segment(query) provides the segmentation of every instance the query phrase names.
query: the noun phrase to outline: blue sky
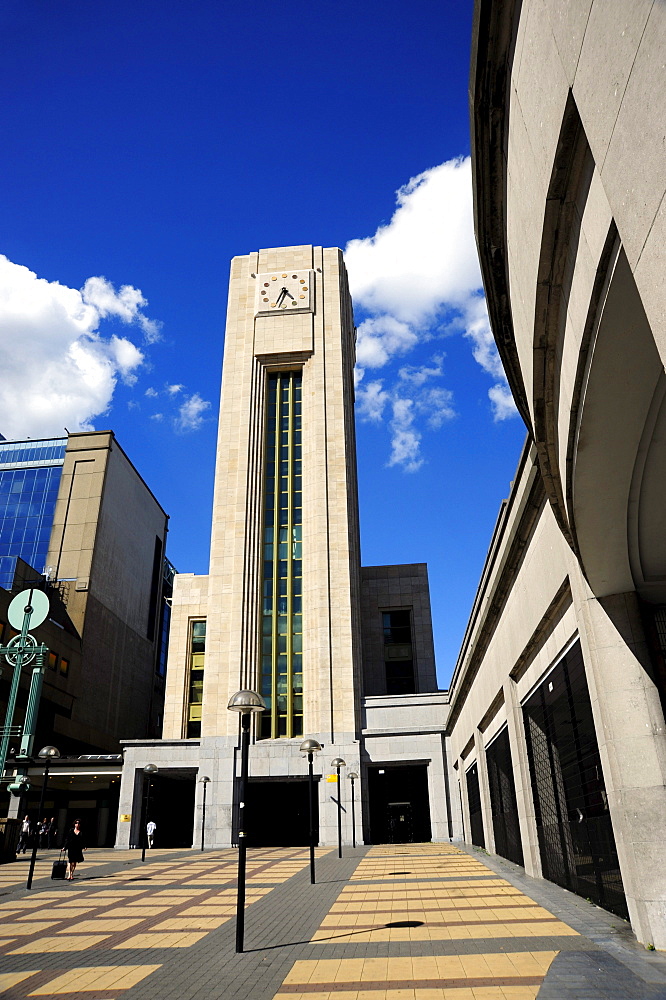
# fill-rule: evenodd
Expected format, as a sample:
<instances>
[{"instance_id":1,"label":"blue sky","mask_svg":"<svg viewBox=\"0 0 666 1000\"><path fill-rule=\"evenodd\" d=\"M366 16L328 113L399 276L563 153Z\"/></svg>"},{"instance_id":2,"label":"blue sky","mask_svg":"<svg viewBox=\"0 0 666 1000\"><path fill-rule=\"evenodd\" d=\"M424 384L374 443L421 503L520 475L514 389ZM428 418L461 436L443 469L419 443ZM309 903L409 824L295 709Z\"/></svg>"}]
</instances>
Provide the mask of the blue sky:
<instances>
[{"instance_id":1,"label":"blue sky","mask_svg":"<svg viewBox=\"0 0 666 1000\"><path fill-rule=\"evenodd\" d=\"M452 671L500 501L508 492L525 432L513 412L486 324L471 231L467 89L472 0L306 4L126 1L105 5L69 0L50 5L27 0L8 0L2 10L0 214L3 237L0 283L0 429L8 437L41 436L79 427L111 428L171 517L169 556L181 571L206 572L214 452L229 259L262 247L309 243L346 248L359 335L358 438L363 563L428 561L440 683L445 686Z\"/></svg>"}]
</instances>

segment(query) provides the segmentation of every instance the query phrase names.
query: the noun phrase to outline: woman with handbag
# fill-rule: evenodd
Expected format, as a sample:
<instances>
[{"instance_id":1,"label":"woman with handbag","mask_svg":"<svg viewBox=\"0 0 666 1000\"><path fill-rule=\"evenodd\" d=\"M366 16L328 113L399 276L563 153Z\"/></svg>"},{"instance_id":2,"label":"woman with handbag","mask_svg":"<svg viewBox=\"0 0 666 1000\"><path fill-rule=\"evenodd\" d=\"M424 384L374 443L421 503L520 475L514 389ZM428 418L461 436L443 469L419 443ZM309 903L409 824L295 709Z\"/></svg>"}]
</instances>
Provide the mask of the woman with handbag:
<instances>
[{"instance_id":1,"label":"woman with handbag","mask_svg":"<svg viewBox=\"0 0 666 1000\"><path fill-rule=\"evenodd\" d=\"M81 829L80 820L76 819L71 830L68 833L65 840L64 847L66 849L69 863L69 873L66 878L72 881L77 864L83 862L83 852L87 849Z\"/></svg>"}]
</instances>

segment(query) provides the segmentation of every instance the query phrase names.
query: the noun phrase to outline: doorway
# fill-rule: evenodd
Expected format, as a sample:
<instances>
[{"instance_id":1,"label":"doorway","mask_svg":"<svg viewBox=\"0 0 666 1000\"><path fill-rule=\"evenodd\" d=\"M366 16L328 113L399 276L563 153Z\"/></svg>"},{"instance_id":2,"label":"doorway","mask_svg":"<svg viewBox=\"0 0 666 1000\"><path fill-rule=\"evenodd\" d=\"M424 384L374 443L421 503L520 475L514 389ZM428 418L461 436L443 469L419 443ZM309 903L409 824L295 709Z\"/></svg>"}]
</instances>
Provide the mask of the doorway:
<instances>
[{"instance_id":1,"label":"doorway","mask_svg":"<svg viewBox=\"0 0 666 1000\"><path fill-rule=\"evenodd\" d=\"M245 823L248 847L309 846L309 798L307 778L290 779L248 780ZM315 843L318 843L319 835L317 782L314 785L314 807Z\"/></svg>"},{"instance_id":2,"label":"doorway","mask_svg":"<svg viewBox=\"0 0 666 1000\"><path fill-rule=\"evenodd\" d=\"M373 766L368 768L369 817L370 823L369 837L370 843L399 843L426 842L431 840L431 829L427 772L427 764L412 765L391 765Z\"/></svg>"}]
</instances>

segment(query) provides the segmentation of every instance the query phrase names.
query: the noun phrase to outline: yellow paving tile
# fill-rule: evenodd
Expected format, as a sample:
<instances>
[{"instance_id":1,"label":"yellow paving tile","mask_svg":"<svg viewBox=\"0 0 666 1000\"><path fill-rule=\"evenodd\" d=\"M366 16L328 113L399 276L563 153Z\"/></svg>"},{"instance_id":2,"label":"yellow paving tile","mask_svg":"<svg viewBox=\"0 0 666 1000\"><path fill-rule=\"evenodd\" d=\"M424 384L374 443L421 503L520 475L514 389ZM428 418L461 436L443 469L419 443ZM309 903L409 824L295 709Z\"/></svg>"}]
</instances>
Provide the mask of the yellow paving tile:
<instances>
[{"instance_id":1,"label":"yellow paving tile","mask_svg":"<svg viewBox=\"0 0 666 1000\"><path fill-rule=\"evenodd\" d=\"M4 993L21 982L33 975L35 975L38 970L34 970L32 971L25 971L0 974L0 993Z\"/></svg>"},{"instance_id":2,"label":"yellow paving tile","mask_svg":"<svg viewBox=\"0 0 666 1000\"><path fill-rule=\"evenodd\" d=\"M127 989L135 985L161 967L160 965L129 965L125 966L109 966L89 967L72 969L50 981L28 995L35 996L67 993L92 992L103 990Z\"/></svg>"},{"instance_id":3,"label":"yellow paving tile","mask_svg":"<svg viewBox=\"0 0 666 1000\"><path fill-rule=\"evenodd\" d=\"M199 929L204 929L211 930L219 927L231 918L228 916L188 916L186 917L176 917L168 919L154 925L150 930L159 931L163 931L179 930L185 931Z\"/></svg>"},{"instance_id":4,"label":"yellow paving tile","mask_svg":"<svg viewBox=\"0 0 666 1000\"><path fill-rule=\"evenodd\" d=\"M115 945L113 949L158 948L175 948L190 947L204 937L206 932L194 933L172 932L162 932L158 933L146 932L135 935L119 945Z\"/></svg>"},{"instance_id":5,"label":"yellow paving tile","mask_svg":"<svg viewBox=\"0 0 666 1000\"><path fill-rule=\"evenodd\" d=\"M3 932L15 936L26 936L41 932L61 922L57 920L53 921L36 921L24 922L17 920L10 925L2 928Z\"/></svg>"},{"instance_id":6,"label":"yellow paving tile","mask_svg":"<svg viewBox=\"0 0 666 1000\"><path fill-rule=\"evenodd\" d=\"M39 938L7 953L10 954L35 954L55 952L83 951L105 940L110 935L104 934L90 934L88 935L67 935Z\"/></svg>"},{"instance_id":7,"label":"yellow paving tile","mask_svg":"<svg viewBox=\"0 0 666 1000\"><path fill-rule=\"evenodd\" d=\"M235 906L229 905L219 905L203 903L198 906L188 908L181 911L180 916L194 915L199 916L227 916L235 914Z\"/></svg>"},{"instance_id":8,"label":"yellow paving tile","mask_svg":"<svg viewBox=\"0 0 666 1000\"><path fill-rule=\"evenodd\" d=\"M131 928L137 924L142 922L144 918L139 915L134 919L107 918L105 915L94 918L88 919L72 924L68 924L67 928L57 933L59 934L74 933L83 933L116 932Z\"/></svg>"},{"instance_id":9,"label":"yellow paving tile","mask_svg":"<svg viewBox=\"0 0 666 1000\"><path fill-rule=\"evenodd\" d=\"M105 911L105 917L126 917L130 918L139 917L145 917L157 915L167 911L171 908L169 904L155 906L137 903L133 903L126 906L121 906Z\"/></svg>"}]
</instances>

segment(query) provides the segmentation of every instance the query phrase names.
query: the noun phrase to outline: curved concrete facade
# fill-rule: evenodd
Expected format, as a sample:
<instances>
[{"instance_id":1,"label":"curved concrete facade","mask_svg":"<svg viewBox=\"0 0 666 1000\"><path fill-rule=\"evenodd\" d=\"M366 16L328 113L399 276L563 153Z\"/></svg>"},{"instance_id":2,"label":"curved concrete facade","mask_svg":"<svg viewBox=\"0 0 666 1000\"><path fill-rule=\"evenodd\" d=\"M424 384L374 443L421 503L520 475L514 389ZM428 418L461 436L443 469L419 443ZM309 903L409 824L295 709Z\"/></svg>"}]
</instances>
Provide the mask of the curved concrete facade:
<instances>
[{"instance_id":1,"label":"curved concrete facade","mask_svg":"<svg viewBox=\"0 0 666 1000\"><path fill-rule=\"evenodd\" d=\"M528 0L502 3L477 0L470 85L476 230L491 321L510 384L533 443L524 453L512 494L502 512L451 689L451 753L460 779L477 758L486 839L492 849L492 811L484 769L485 752L499 728L508 725L525 866L533 875L541 872L524 732L524 700L573 641L579 639L629 916L639 940L666 949L666 759L664 643L660 629L666 603L666 375L666 284L664 280L666 87L665 83L666 7L650 0L628 4L613 0ZM462 779L463 816L471 820Z\"/></svg>"}]
</instances>

